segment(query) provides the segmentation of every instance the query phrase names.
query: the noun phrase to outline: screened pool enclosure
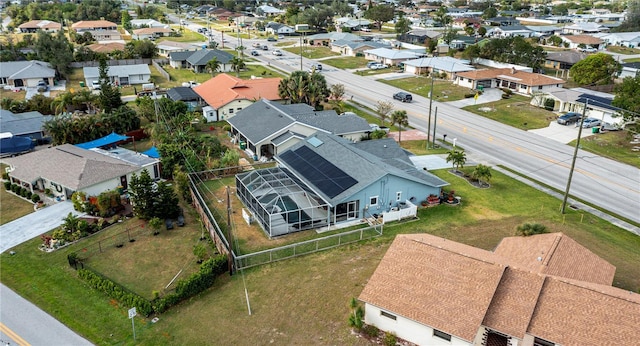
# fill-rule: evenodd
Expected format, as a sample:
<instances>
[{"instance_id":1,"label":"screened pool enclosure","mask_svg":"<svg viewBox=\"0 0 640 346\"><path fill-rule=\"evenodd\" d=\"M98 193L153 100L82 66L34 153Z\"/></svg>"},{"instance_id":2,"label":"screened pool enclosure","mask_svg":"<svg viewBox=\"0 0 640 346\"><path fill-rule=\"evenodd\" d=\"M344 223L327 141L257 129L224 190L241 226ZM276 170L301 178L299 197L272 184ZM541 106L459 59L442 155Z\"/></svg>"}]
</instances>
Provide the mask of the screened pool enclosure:
<instances>
[{"instance_id":1,"label":"screened pool enclosure","mask_svg":"<svg viewBox=\"0 0 640 346\"><path fill-rule=\"evenodd\" d=\"M274 168L264 169L238 174L236 178L237 195L249 210L270 238L298 231L328 226L332 217L330 205L309 189L284 168L276 167Z\"/></svg>"}]
</instances>

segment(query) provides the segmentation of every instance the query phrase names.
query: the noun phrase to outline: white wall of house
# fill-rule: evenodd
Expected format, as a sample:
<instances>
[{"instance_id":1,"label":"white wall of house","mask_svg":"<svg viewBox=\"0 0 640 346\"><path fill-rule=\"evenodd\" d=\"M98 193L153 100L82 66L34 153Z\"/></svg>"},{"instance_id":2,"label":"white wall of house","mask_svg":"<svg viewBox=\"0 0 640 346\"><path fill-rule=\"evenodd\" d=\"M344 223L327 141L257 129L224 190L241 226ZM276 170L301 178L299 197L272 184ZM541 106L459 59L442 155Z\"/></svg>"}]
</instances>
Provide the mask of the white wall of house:
<instances>
[{"instance_id":1,"label":"white wall of house","mask_svg":"<svg viewBox=\"0 0 640 346\"><path fill-rule=\"evenodd\" d=\"M380 330L393 333L398 337L419 345L440 346L470 346L473 344L461 339L451 336L451 341L447 341L435 336L432 328L395 314L386 312L396 317L395 321L391 318L384 316L379 308L369 304L365 304L365 323L376 326Z\"/></svg>"},{"instance_id":2,"label":"white wall of house","mask_svg":"<svg viewBox=\"0 0 640 346\"><path fill-rule=\"evenodd\" d=\"M219 121L226 120L234 116L241 110L253 104L253 102L247 99L236 99L224 105L218 109L218 113Z\"/></svg>"},{"instance_id":3,"label":"white wall of house","mask_svg":"<svg viewBox=\"0 0 640 346\"><path fill-rule=\"evenodd\" d=\"M101 193L110 190L115 190L120 184L120 176L112 179L99 183L89 187L80 190L84 192L89 196L97 196ZM130 175L127 175L128 182L130 182ZM139 175L139 171L137 174Z\"/></svg>"}]
</instances>

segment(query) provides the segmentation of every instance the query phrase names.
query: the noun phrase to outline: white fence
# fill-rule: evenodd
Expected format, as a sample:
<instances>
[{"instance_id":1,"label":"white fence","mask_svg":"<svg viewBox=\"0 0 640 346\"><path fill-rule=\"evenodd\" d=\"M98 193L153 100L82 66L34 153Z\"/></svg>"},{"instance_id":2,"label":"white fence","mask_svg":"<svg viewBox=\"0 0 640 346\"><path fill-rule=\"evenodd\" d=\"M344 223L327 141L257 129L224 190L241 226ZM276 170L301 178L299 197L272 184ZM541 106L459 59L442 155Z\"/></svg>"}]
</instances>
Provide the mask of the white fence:
<instances>
[{"instance_id":1,"label":"white fence","mask_svg":"<svg viewBox=\"0 0 640 346\"><path fill-rule=\"evenodd\" d=\"M533 72L533 69L529 67L525 66L518 65L498 62L488 59L480 58L476 58L475 63L486 66L494 68L514 68L517 70L527 72Z\"/></svg>"},{"instance_id":2,"label":"white fence","mask_svg":"<svg viewBox=\"0 0 640 346\"><path fill-rule=\"evenodd\" d=\"M406 200L405 205L397 209L393 207L391 211L382 213L383 221L384 223L388 222L395 221L407 218L415 218L417 215L417 206Z\"/></svg>"}]
</instances>

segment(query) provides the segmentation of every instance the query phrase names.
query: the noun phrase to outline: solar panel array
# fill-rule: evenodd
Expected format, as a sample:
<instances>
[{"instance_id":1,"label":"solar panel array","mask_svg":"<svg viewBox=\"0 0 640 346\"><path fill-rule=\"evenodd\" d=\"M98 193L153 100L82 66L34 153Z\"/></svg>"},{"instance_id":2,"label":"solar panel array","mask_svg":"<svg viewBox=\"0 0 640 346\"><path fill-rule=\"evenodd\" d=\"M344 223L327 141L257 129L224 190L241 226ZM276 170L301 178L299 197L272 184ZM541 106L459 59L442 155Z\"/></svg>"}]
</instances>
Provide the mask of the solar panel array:
<instances>
[{"instance_id":1,"label":"solar panel array","mask_svg":"<svg viewBox=\"0 0 640 346\"><path fill-rule=\"evenodd\" d=\"M289 150L279 156L288 166L296 171L330 198L333 198L357 183L355 179L340 169L306 146L303 146L295 150Z\"/></svg>"}]
</instances>

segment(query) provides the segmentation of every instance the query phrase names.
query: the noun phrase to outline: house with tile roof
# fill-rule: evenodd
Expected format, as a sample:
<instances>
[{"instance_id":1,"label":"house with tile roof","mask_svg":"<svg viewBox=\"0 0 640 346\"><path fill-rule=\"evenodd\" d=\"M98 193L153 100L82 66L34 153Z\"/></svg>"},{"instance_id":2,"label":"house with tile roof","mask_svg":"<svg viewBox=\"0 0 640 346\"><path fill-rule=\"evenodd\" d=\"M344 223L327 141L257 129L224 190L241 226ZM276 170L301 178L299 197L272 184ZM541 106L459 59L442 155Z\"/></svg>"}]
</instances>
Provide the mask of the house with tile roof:
<instances>
[{"instance_id":1,"label":"house with tile roof","mask_svg":"<svg viewBox=\"0 0 640 346\"><path fill-rule=\"evenodd\" d=\"M203 116L209 121L216 121L227 120L233 117L241 110L262 99L275 101L281 99L278 93L278 86L281 80L280 78L260 78L245 80L223 73L207 81L193 88L193 89L204 101L207 106L203 107Z\"/></svg>"},{"instance_id":2,"label":"house with tile roof","mask_svg":"<svg viewBox=\"0 0 640 346\"><path fill-rule=\"evenodd\" d=\"M110 82L114 85L122 86L129 85L133 85L149 83L151 76L151 72L148 65L144 64L136 64L132 65L117 65L109 66L107 72ZM99 67L83 67L84 78L87 85L91 86L93 82L99 80Z\"/></svg>"},{"instance_id":3,"label":"house with tile roof","mask_svg":"<svg viewBox=\"0 0 640 346\"><path fill-rule=\"evenodd\" d=\"M448 183L426 171L415 167L404 150L392 139L386 139L356 142L323 131L319 131L304 138L276 156L277 167L250 171L236 176L237 195L256 221L270 238L306 229L334 229L367 222L385 222L404 217L415 216L417 203L431 194L437 195Z\"/></svg>"},{"instance_id":4,"label":"house with tile roof","mask_svg":"<svg viewBox=\"0 0 640 346\"><path fill-rule=\"evenodd\" d=\"M614 267L562 233L554 233L522 237L507 237L491 252L427 234L409 234L397 236L358 298L365 303L365 322L417 345L476 345L480 346L621 345L633 344L640 336L640 295L611 286L615 272Z\"/></svg>"},{"instance_id":5,"label":"house with tile roof","mask_svg":"<svg viewBox=\"0 0 640 346\"><path fill-rule=\"evenodd\" d=\"M153 179L160 178L159 160L122 148L111 150L94 149L88 150L69 144L63 144L12 158L8 158L4 160L9 166L9 179L13 182L29 188L33 192L38 190L49 189L57 197L68 200L75 191L84 191L87 195L96 196L107 190L114 190L120 186L126 189L133 173L139 175L142 170L147 170Z\"/></svg>"},{"instance_id":6,"label":"house with tile roof","mask_svg":"<svg viewBox=\"0 0 640 346\"><path fill-rule=\"evenodd\" d=\"M318 111L306 104L291 104L285 105L263 99L247 107L233 117L226 119L231 126L231 132L238 142L245 142L248 150L259 157L271 158L299 142L308 136L318 131L334 134L354 142L360 141L363 137L367 137L372 130L366 120L354 114L348 114L338 115L334 110Z\"/></svg>"},{"instance_id":7,"label":"house with tile roof","mask_svg":"<svg viewBox=\"0 0 640 346\"><path fill-rule=\"evenodd\" d=\"M30 61L18 61L0 62L0 86L9 86L18 89L28 87L36 87L40 81L44 81L49 85L53 85L56 74L55 69L51 68L48 63L36 60L32 60Z\"/></svg>"},{"instance_id":8,"label":"house with tile roof","mask_svg":"<svg viewBox=\"0 0 640 346\"><path fill-rule=\"evenodd\" d=\"M516 68L499 68L495 69L486 69L457 73L454 84L472 89L477 89L480 85L484 88L508 88L519 94L530 95L542 92L554 87L561 87L566 82L562 79L515 69Z\"/></svg>"},{"instance_id":9,"label":"house with tile roof","mask_svg":"<svg viewBox=\"0 0 640 346\"><path fill-rule=\"evenodd\" d=\"M109 21L103 20L96 20L92 21L80 21L72 24L71 29L78 33L81 33L87 31L101 31L99 30L108 31L117 31L117 24Z\"/></svg>"},{"instance_id":10,"label":"house with tile roof","mask_svg":"<svg viewBox=\"0 0 640 346\"><path fill-rule=\"evenodd\" d=\"M32 20L17 26L21 33L35 33L41 30L45 32L54 33L58 32L62 28L62 24L53 21L45 20Z\"/></svg>"}]
</instances>

